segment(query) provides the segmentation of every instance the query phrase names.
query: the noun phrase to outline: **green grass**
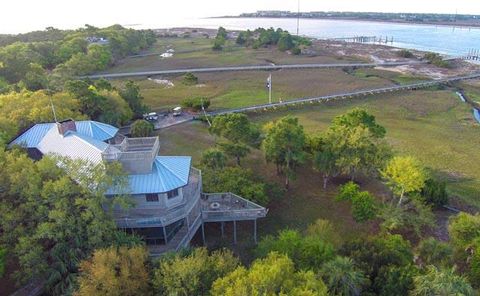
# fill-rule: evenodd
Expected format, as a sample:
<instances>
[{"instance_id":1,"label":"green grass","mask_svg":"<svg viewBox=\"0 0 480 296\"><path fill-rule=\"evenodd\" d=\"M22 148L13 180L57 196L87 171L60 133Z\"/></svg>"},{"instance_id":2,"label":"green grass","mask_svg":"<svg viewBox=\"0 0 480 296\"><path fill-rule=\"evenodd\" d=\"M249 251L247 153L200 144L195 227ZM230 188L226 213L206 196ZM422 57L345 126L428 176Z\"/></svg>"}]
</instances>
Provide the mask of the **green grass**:
<instances>
[{"instance_id":1,"label":"green grass","mask_svg":"<svg viewBox=\"0 0 480 296\"><path fill-rule=\"evenodd\" d=\"M431 79L425 77L399 73L399 72L384 70L369 68L364 69L358 69L352 72L353 76L363 79L372 80L383 79L387 79L393 83L402 85L407 84L416 83L426 81Z\"/></svg>"}]
</instances>

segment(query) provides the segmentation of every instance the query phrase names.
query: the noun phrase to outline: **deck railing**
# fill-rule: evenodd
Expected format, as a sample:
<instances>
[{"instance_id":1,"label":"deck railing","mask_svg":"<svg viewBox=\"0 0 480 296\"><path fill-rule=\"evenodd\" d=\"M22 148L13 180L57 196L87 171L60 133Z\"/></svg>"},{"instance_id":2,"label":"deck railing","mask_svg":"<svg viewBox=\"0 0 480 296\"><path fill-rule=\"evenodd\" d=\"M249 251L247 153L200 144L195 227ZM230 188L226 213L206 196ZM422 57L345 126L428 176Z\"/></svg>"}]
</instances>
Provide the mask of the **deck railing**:
<instances>
[{"instance_id":1,"label":"deck railing","mask_svg":"<svg viewBox=\"0 0 480 296\"><path fill-rule=\"evenodd\" d=\"M265 217L268 211L267 209L257 204L232 193L215 193L211 194L203 194L202 201L202 217L205 222L240 220L250 220ZM216 204L219 208L212 208L212 204Z\"/></svg>"}]
</instances>

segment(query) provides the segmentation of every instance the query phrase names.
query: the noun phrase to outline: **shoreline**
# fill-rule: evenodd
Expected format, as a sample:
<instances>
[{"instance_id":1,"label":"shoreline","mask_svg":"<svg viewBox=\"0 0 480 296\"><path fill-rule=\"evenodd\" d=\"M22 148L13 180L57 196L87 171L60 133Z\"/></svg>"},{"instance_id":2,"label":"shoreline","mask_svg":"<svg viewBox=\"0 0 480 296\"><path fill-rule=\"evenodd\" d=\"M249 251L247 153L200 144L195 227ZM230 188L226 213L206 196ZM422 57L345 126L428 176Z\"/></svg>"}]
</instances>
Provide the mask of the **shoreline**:
<instances>
[{"instance_id":1,"label":"shoreline","mask_svg":"<svg viewBox=\"0 0 480 296\"><path fill-rule=\"evenodd\" d=\"M475 29L480 29L480 22L475 24L460 23L442 22L417 22L413 21L391 20L372 19L358 18L336 17L310 17L312 18L301 17L300 20L326 20L349 21L359 21L375 23L389 23L411 25L421 25L449 27L453 27ZM269 19L296 19L296 17L288 17L262 16L220 16L216 17L208 17L205 19L220 19L224 18L233 19L243 19L241 18L250 19L262 19L260 18Z\"/></svg>"}]
</instances>

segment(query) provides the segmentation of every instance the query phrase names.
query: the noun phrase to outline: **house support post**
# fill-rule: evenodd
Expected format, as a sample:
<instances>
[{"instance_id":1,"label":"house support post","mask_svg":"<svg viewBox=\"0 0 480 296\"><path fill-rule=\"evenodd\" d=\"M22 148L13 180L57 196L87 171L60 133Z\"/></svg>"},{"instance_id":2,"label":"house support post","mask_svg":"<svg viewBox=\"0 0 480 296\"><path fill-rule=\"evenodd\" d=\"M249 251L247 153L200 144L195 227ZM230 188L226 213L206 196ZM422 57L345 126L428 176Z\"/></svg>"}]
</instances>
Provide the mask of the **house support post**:
<instances>
[{"instance_id":1,"label":"house support post","mask_svg":"<svg viewBox=\"0 0 480 296\"><path fill-rule=\"evenodd\" d=\"M222 220L221 225L221 236L223 239L224 235L224 223Z\"/></svg>"},{"instance_id":2,"label":"house support post","mask_svg":"<svg viewBox=\"0 0 480 296\"><path fill-rule=\"evenodd\" d=\"M257 244L257 219L254 219L254 243Z\"/></svg>"},{"instance_id":3,"label":"house support post","mask_svg":"<svg viewBox=\"0 0 480 296\"><path fill-rule=\"evenodd\" d=\"M237 244L237 233L236 224L236 220L233 221L234 231L234 244Z\"/></svg>"},{"instance_id":4,"label":"house support post","mask_svg":"<svg viewBox=\"0 0 480 296\"><path fill-rule=\"evenodd\" d=\"M201 227L202 233L202 237L203 245L207 244L206 243L205 235L204 222L202 221Z\"/></svg>"},{"instance_id":5,"label":"house support post","mask_svg":"<svg viewBox=\"0 0 480 296\"><path fill-rule=\"evenodd\" d=\"M168 242L167 234L166 230L166 227L164 226L162 227L163 231L164 239L166 245Z\"/></svg>"}]
</instances>

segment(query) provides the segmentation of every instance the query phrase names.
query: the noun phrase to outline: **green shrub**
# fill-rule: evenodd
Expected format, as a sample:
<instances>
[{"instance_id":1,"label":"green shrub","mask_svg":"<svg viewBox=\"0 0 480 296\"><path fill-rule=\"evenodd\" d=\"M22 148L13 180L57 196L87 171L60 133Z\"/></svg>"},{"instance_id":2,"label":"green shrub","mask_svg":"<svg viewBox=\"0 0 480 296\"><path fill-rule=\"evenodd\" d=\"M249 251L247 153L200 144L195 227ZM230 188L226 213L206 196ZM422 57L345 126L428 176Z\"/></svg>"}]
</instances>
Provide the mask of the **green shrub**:
<instances>
[{"instance_id":1,"label":"green shrub","mask_svg":"<svg viewBox=\"0 0 480 296\"><path fill-rule=\"evenodd\" d=\"M198 82L198 77L197 77L193 74L189 72L183 76L183 78L182 83L186 85L196 85Z\"/></svg>"},{"instance_id":2,"label":"green shrub","mask_svg":"<svg viewBox=\"0 0 480 296\"><path fill-rule=\"evenodd\" d=\"M300 55L301 53L301 49L297 46L293 48L292 47L291 53L292 51L292 54L296 55Z\"/></svg>"},{"instance_id":3,"label":"green shrub","mask_svg":"<svg viewBox=\"0 0 480 296\"><path fill-rule=\"evenodd\" d=\"M364 222L374 218L377 212L376 207L375 201L372 195L368 191L360 192L352 198L352 216L356 222Z\"/></svg>"},{"instance_id":4,"label":"green shrub","mask_svg":"<svg viewBox=\"0 0 480 296\"><path fill-rule=\"evenodd\" d=\"M435 206L438 207L448 204L448 195L446 189L446 183L443 181L438 181L434 179L431 178L427 179L423 188L421 194L425 199L426 202Z\"/></svg>"},{"instance_id":5,"label":"green shrub","mask_svg":"<svg viewBox=\"0 0 480 296\"><path fill-rule=\"evenodd\" d=\"M181 105L185 108L189 108L195 111L199 111L202 110L202 104L205 109L209 109L208 108L210 105L210 101L208 98L202 97L196 97L194 98L189 98L182 101Z\"/></svg>"},{"instance_id":6,"label":"green shrub","mask_svg":"<svg viewBox=\"0 0 480 296\"><path fill-rule=\"evenodd\" d=\"M403 49L399 51L398 50L397 54L399 57L408 58L413 58L414 56L412 52L408 50L404 49Z\"/></svg>"},{"instance_id":7,"label":"green shrub","mask_svg":"<svg viewBox=\"0 0 480 296\"><path fill-rule=\"evenodd\" d=\"M424 266L430 265L434 265L437 267L446 266L451 263L453 251L450 245L446 243L441 242L431 237L421 241L417 249L417 254L419 258Z\"/></svg>"},{"instance_id":8,"label":"green shrub","mask_svg":"<svg viewBox=\"0 0 480 296\"><path fill-rule=\"evenodd\" d=\"M438 67L447 68L451 67L450 66L450 63L447 61L443 60L443 58L437 53L429 52L424 55L424 59L428 60L428 62Z\"/></svg>"}]
</instances>

